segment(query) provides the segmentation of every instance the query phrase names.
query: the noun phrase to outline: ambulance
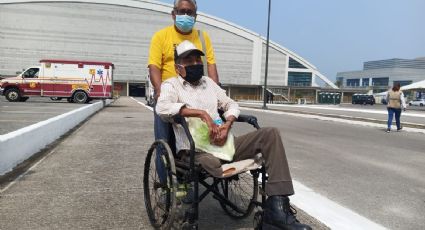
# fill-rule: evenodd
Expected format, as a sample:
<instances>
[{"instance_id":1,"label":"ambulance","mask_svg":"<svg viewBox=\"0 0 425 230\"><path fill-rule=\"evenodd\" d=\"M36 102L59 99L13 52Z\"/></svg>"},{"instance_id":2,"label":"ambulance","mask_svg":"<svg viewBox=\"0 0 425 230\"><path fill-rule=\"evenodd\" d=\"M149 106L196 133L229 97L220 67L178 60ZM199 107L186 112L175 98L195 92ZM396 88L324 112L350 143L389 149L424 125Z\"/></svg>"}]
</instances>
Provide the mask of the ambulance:
<instances>
[{"instance_id":1,"label":"ambulance","mask_svg":"<svg viewBox=\"0 0 425 230\"><path fill-rule=\"evenodd\" d=\"M0 82L0 95L4 95L8 101L13 102L25 101L30 97L49 97L55 100L59 100L65 97L69 102L80 103L86 103L94 99L105 99L113 97L113 73L114 65L109 62L79 61L63 60L40 60L40 65L36 66L30 67L16 77L2 79Z\"/></svg>"}]
</instances>

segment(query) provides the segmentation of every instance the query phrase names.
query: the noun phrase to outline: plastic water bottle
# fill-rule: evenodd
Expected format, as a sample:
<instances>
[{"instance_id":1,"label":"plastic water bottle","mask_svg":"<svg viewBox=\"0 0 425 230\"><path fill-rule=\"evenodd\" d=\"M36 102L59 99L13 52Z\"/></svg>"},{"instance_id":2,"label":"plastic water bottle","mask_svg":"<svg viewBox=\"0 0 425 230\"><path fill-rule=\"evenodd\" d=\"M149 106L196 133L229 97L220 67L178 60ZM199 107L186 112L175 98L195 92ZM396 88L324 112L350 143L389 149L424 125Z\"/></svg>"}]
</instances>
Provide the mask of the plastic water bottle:
<instances>
[{"instance_id":1,"label":"plastic water bottle","mask_svg":"<svg viewBox=\"0 0 425 230\"><path fill-rule=\"evenodd\" d=\"M223 125L223 122L221 118L219 117L215 119L214 122L215 124L219 126Z\"/></svg>"}]
</instances>

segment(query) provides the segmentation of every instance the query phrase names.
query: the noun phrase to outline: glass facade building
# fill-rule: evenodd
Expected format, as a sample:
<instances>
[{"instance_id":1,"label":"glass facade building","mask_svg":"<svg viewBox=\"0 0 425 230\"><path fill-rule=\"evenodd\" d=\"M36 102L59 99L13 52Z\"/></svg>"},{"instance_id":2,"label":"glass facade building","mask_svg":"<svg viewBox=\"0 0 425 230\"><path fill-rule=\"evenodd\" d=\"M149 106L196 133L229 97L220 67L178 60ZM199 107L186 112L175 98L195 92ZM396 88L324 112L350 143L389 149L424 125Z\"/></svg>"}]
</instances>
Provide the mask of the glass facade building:
<instances>
[{"instance_id":1,"label":"glass facade building","mask_svg":"<svg viewBox=\"0 0 425 230\"><path fill-rule=\"evenodd\" d=\"M309 86L312 86L312 73L302 72L288 72L288 86L311 87Z\"/></svg>"},{"instance_id":2,"label":"glass facade building","mask_svg":"<svg viewBox=\"0 0 425 230\"><path fill-rule=\"evenodd\" d=\"M346 84L347 86L352 87L356 87L360 86L360 79L347 79Z\"/></svg>"},{"instance_id":3,"label":"glass facade building","mask_svg":"<svg viewBox=\"0 0 425 230\"><path fill-rule=\"evenodd\" d=\"M344 88L366 88L376 93L388 90L391 87L395 84L400 83L401 86L407 85L425 79L425 57L419 57L421 58L409 59L401 59L397 58L384 60L372 61L364 62L363 70L355 71L339 72L336 77L341 83Z\"/></svg>"}]
</instances>

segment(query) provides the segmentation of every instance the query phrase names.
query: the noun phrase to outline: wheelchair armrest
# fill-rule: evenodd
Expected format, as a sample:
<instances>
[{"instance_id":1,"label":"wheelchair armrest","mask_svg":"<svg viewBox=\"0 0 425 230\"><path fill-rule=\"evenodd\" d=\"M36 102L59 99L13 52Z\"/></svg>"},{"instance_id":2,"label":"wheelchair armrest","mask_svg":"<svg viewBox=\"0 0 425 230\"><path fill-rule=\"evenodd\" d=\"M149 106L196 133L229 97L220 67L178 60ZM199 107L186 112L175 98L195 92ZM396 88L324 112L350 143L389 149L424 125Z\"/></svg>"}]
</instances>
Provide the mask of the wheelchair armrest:
<instances>
[{"instance_id":1,"label":"wheelchair armrest","mask_svg":"<svg viewBox=\"0 0 425 230\"><path fill-rule=\"evenodd\" d=\"M173 120L174 122L183 126L184 126L185 123L187 127L187 125L186 121L184 117L178 114L178 115L173 116Z\"/></svg>"},{"instance_id":2,"label":"wheelchair armrest","mask_svg":"<svg viewBox=\"0 0 425 230\"><path fill-rule=\"evenodd\" d=\"M188 124L187 123L185 117L182 116L178 114L178 115L173 116L173 121L178 124L180 124L183 128L187 137L188 137L190 144L191 149L194 150L194 142L189 130Z\"/></svg>"},{"instance_id":3,"label":"wheelchair armrest","mask_svg":"<svg viewBox=\"0 0 425 230\"><path fill-rule=\"evenodd\" d=\"M236 122L245 122L250 124L256 128L257 129L261 128L260 127L258 124L257 119L255 116L249 115L240 114ZM224 111L222 109L218 109L218 112L223 121L225 122L226 120L224 116Z\"/></svg>"},{"instance_id":4,"label":"wheelchair armrest","mask_svg":"<svg viewBox=\"0 0 425 230\"><path fill-rule=\"evenodd\" d=\"M185 118L182 116L178 114L178 115L173 116L173 121L176 123L181 125L182 126L189 141L190 147L190 167L192 171L195 167L195 144L192 136L189 130L189 128Z\"/></svg>"},{"instance_id":5,"label":"wheelchair armrest","mask_svg":"<svg viewBox=\"0 0 425 230\"><path fill-rule=\"evenodd\" d=\"M255 116L249 115L240 114L237 120L235 121L240 122L245 122L253 126L257 129L261 128L260 127L258 124L257 119Z\"/></svg>"}]
</instances>

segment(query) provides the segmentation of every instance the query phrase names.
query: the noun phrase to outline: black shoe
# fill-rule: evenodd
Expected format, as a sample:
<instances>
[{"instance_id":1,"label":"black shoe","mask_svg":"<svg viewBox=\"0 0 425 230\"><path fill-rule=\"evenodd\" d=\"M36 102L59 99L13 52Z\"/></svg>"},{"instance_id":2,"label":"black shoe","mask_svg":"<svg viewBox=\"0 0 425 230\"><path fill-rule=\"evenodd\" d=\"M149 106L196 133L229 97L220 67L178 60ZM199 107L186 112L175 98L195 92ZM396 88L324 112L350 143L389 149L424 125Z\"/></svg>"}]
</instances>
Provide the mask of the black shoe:
<instances>
[{"instance_id":1,"label":"black shoe","mask_svg":"<svg viewBox=\"0 0 425 230\"><path fill-rule=\"evenodd\" d=\"M388 133L392 132L391 131L391 129L389 128L385 131Z\"/></svg>"},{"instance_id":2,"label":"black shoe","mask_svg":"<svg viewBox=\"0 0 425 230\"><path fill-rule=\"evenodd\" d=\"M401 131L403 127L401 125L398 129L397 127L397 132L400 132Z\"/></svg>"},{"instance_id":3,"label":"black shoe","mask_svg":"<svg viewBox=\"0 0 425 230\"><path fill-rule=\"evenodd\" d=\"M285 196L269 196L266 202L264 213L263 222L263 230L272 229L298 230L310 230L312 229L309 225L302 224L297 220L295 215L296 211L291 207L289 202L289 198Z\"/></svg>"}]
</instances>

